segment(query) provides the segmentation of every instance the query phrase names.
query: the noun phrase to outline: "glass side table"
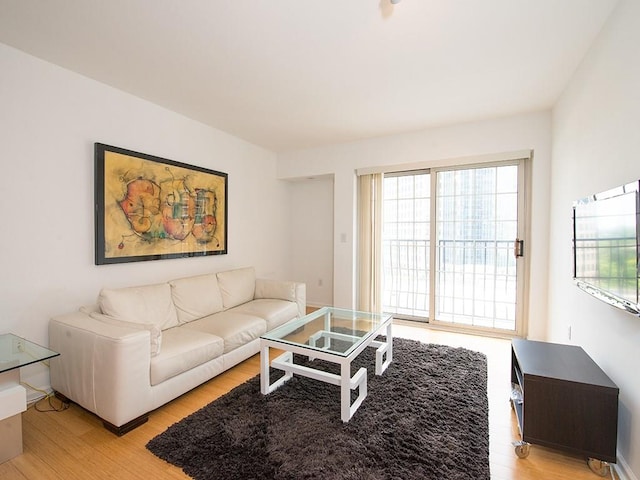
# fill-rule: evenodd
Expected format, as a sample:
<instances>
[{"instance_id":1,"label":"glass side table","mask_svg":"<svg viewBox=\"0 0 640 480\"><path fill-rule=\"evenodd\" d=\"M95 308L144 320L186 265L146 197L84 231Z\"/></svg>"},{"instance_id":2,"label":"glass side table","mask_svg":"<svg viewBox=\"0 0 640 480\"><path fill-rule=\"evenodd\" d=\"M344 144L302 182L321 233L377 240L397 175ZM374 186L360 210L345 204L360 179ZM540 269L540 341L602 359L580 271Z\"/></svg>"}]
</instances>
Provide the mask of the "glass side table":
<instances>
[{"instance_id":1,"label":"glass side table","mask_svg":"<svg viewBox=\"0 0 640 480\"><path fill-rule=\"evenodd\" d=\"M26 390L20 383L20 367L28 365L58 356L58 353L12 334L0 334L0 433L2 437L0 444L0 464L22 453L23 449L22 436L22 422L21 413L26 410Z\"/></svg>"}]
</instances>

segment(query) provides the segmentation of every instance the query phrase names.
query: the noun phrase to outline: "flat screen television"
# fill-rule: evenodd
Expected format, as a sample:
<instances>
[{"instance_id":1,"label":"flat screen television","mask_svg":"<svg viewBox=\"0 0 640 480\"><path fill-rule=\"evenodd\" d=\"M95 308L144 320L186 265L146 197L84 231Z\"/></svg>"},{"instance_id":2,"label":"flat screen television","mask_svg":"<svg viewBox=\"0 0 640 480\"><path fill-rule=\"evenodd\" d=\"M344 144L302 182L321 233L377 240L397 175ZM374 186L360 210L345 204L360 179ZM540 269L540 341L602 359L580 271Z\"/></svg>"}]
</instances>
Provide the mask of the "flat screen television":
<instances>
[{"instance_id":1,"label":"flat screen television","mask_svg":"<svg viewBox=\"0 0 640 480\"><path fill-rule=\"evenodd\" d=\"M573 202L573 236L574 280L576 285L588 293L614 306L625 310L636 315L640 315L639 280L639 268L640 180Z\"/></svg>"}]
</instances>

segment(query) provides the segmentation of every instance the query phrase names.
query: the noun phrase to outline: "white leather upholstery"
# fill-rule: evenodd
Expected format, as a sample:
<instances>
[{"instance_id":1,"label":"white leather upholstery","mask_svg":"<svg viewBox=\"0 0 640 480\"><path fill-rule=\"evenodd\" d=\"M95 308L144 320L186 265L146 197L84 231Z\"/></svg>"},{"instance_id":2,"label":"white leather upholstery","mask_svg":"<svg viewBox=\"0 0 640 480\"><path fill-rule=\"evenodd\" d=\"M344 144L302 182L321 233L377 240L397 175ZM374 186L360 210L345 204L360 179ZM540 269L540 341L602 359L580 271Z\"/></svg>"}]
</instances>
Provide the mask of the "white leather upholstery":
<instances>
[{"instance_id":1,"label":"white leather upholstery","mask_svg":"<svg viewBox=\"0 0 640 480\"><path fill-rule=\"evenodd\" d=\"M232 311L256 316L265 319L267 323L266 328L267 332L298 316L298 311L297 304L291 301L269 298L261 298L238 306L231 310Z\"/></svg>"},{"instance_id":2,"label":"white leather upholstery","mask_svg":"<svg viewBox=\"0 0 640 480\"><path fill-rule=\"evenodd\" d=\"M296 297L295 282L287 281L282 281L263 279L257 279L255 283L255 299L279 299L294 302Z\"/></svg>"},{"instance_id":3,"label":"white leather upholstery","mask_svg":"<svg viewBox=\"0 0 640 480\"><path fill-rule=\"evenodd\" d=\"M299 317L306 315L306 285L302 283L287 281L282 281L267 279L256 279L256 285L254 299L277 299L290 301L296 303Z\"/></svg>"},{"instance_id":4,"label":"white leather upholstery","mask_svg":"<svg viewBox=\"0 0 640 480\"><path fill-rule=\"evenodd\" d=\"M211 274L201 275L174 280L170 282L172 298L176 308L179 322L184 323L192 321L223 310L222 298L219 287L216 274Z\"/></svg>"},{"instance_id":5,"label":"white leather upholstery","mask_svg":"<svg viewBox=\"0 0 640 480\"><path fill-rule=\"evenodd\" d=\"M103 419L116 425L121 425L148 412L152 397L150 386L150 363L151 359L149 333L145 330L135 330L102 322L78 311L52 320L49 326L49 339L50 347L61 354L50 361L51 384L53 388L86 409L97 414Z\"/></svg>"},{"instance_id":6,"label":"white leather upholstery","mask_svg":"<svg viewBox=\"0 0 640 480\"><path fill-rule=\"evenodd\" d=\"M162 330L179 325L176 309L171 296L171 288L169 284L158 284L117 289L109 289L103 288L99 294L98 303L103 313L120 320L146 324L152 323L158 325Z\"/></svg>"},{"instance_id":7,"label":"white leather upholstery","mask_svg":"<svg viewBox=\"0 0 640 480\"><path fill-rule=\"evenodd\" d=\"M257 338L267 332L265 320L259 317L236 312L236 310L222 312L197 320L184 325L182 328L210 334L218 336L224 339L224 353L228 353L233 350Z\"/></svg>"},{"instance_id":8,"label":"white leather upholstery","mask_svg":"<svg viewBox=\"0 0 640 480\"><path fill-rule=\"evenodd\" d=\"M151 411L259 352L259 336L275 326L304 314L306 309L305 286L299 283L256 280L253 268L236 270L175 280L169 283L114 290L103 289L99 298L103 310L96 306L84 306L78 311L52 318L49 325L49 347L62 354L50 361L51 382L52 388L118 428ZM217 311L195 319L201 313L210 309ZM276 297L254 299L255 295ZM216 285L209 298L203 298ZM159 344L154 347L154 335Z\"/></svg>"},{"instance_id":9,"label":"white leather upholstery","mask_svg":"<svg viewBox=\"0 0 640 480\"><path fill-rule=\"evenodd\" d=\"M256 282L255 270L251 267L237 269L218 273L217 277L223 302L224 308L228 309L247 302L254 299Z\"/></svg>"},{"instance_id":10,"label":"white leather upholstery","mask_svg":"<svg viewBox=\"0 0 640 480\"><path fill-rule=\"evenodd\" d=\"M151 356L157 355L160 351L162 343L162 331L156 324L148 323L139 323L120 320L104 314L93 312L89 315L95 319L109 324L128 328L136 330L147 330L150 334L150 342Z\"/></svg>"},{"instance_id":11,"label":"white leather upholstery","mask_svg":"<svg viewBox=\"0 0 640 480\"><path fill-rule=\"evenodd\" d=\"M174 327L163 332L163 348L160 354L151 359L150 380L151 385L156 385L170 378L180 374L208 361L218 357L223 353L224 340L218 336L206 334L201 331L196 331L178 327Z\"/></svg>"}]
</instances>

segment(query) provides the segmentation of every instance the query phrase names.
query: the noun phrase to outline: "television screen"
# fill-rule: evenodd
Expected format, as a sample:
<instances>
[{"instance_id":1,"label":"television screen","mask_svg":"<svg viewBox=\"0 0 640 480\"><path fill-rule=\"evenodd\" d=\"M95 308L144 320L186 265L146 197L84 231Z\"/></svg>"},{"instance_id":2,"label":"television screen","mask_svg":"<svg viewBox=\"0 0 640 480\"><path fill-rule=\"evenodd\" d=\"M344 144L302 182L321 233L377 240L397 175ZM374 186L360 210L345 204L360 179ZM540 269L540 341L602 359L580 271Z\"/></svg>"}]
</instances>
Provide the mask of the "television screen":
<instances>
[{"instance_id":1,"label":"television screen","mask_svg":"<svg viewBox=\"0 0 640 480\"><path fill-rule=\"evenodd\" d=\"M638 181L613 190L589 197L574 203L574 279L579 287L603 300L634 313L639 313L638 240Z\"/></svg>"}]
</instances>

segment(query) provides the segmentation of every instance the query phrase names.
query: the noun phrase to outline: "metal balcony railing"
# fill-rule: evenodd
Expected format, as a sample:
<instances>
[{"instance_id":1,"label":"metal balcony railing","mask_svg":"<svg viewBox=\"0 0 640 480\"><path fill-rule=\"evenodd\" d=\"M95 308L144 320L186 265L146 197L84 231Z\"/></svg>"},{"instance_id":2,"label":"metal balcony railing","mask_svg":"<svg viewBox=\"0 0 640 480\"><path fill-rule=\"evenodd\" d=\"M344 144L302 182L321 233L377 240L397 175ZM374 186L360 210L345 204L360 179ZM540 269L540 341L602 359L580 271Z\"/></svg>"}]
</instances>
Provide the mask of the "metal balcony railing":
<instances>
[{"instance_id":1,"label":"metal balcony railing","mask_svg":"<svg viewBox=\"0 0 640 480\"><path fill-rule=\"evenodd\" d=\"M473 323L473 317L481 318L484 325L494 319L512 321L515 302L516 271L512 240L462 240L440 239L436 246L437 268L435 277L436 285L436 316L448 319L463 318L464 323ZM383 241L383 309L400 316L425 320L429 317L430 273L430 240L393 239Z\"/></svg>"}]
</instances>

